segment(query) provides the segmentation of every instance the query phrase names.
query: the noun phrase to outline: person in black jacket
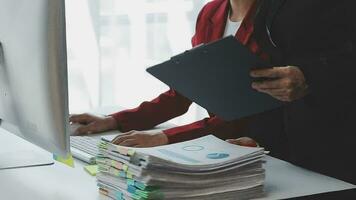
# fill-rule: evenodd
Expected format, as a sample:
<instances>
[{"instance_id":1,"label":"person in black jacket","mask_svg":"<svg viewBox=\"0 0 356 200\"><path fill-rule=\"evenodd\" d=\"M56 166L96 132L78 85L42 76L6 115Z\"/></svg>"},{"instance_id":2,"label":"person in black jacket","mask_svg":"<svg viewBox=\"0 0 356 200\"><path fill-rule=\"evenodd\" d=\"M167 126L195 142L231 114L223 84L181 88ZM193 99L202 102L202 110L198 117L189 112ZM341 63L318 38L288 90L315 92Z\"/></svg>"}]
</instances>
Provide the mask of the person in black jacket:
<instances>
[{"instance_id":1,"label":"person in black jacket","mask_svg":"<svg viewBox=\"0 0 356 200\"><path fill-rule=\"evenodd\" d=\"M356 145L356 83L356 57L355 44L356 34L355 1L349 0L265 0L267 10L264 23L256 24L260 30L265 32L266 37L261 37L265 44L263 49L270 54L272 62L275 67L263 70L251 70L251 77L257 77L272 78L261 82L255 82L251 85L255 90L265 93L285 103L283 107L278 109L255 116L250 123L249 136L257 140L260 144L270 150L272 155L309 169L356 184L356 162L354 154Z\"/></svg>"}]
</instances>

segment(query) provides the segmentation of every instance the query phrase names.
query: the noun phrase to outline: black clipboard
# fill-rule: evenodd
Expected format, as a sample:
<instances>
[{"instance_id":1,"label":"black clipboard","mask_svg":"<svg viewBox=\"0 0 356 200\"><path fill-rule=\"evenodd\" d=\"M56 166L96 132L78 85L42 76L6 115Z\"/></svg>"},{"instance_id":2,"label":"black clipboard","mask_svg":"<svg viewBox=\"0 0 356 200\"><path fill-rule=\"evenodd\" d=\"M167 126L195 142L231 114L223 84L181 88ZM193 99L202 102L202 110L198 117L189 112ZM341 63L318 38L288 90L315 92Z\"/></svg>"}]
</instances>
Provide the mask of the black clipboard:
<instances>
[{"instance_id":1,"label":"black clipboard","mask_svg":"<svg viewBox=\"0 0 356 200\"><path fill-rule=\"evenodd\" d=\"M167 61L147 69L147 72L151 74L184 96L225 120L230 121L250 116L280 107L282 103L270 96L256 91L251 86L253 80L250 76L250 70L254 68L264 68L270 65L255 55L232 36L223 39L207 44L201 45L176 56Z\"/></svg>"}]
</instances>

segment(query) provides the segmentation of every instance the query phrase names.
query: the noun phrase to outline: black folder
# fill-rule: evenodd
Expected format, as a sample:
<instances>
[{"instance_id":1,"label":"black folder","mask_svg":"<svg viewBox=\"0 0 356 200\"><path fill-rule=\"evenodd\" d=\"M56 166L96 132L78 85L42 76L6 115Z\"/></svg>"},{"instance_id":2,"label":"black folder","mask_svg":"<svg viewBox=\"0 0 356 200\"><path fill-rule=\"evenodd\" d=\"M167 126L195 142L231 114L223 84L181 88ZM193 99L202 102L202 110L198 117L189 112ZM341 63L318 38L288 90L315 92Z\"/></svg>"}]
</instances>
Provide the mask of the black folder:
<instances>
[{"instance_id":1,"label":"black folder","mask_svg":"<svg viewBox=\"0 0 356 200\"><path fill-rule=\"evenodd\" d=\"M269 95L258 92L251 87L253 80L250 76L251 69L269 67L269 64L265 62L257 56L252 53L232 36L211 43L202 45L192 49L173 57L167 61L147 69L148 72L184 96L225 120L230 121L250 116L270 110L275 109L283 104Z\"/></svg>"}]
</instances>

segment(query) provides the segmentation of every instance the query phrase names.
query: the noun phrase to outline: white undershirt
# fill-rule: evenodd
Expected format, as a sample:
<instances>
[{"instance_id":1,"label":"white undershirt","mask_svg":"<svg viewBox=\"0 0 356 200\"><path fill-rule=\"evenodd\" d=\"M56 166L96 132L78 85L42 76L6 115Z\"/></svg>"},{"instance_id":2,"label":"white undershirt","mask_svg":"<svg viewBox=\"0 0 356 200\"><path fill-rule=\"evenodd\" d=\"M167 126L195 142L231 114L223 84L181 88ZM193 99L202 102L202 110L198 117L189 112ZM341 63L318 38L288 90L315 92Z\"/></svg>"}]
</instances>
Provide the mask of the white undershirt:
<instances>
[{"instance_id":1,"label":"white undershirt","mask_svg":"<svg viewBox=\"0 0 356 200\"><path fill-rule=\"evenodd\" d=\"M231 35L235 36L242 23L242 21L236 22L234 22L230 20L230 16L229 15L226 23L225 30L223 37L226 37Z\"/></svg>"}]
</instances>

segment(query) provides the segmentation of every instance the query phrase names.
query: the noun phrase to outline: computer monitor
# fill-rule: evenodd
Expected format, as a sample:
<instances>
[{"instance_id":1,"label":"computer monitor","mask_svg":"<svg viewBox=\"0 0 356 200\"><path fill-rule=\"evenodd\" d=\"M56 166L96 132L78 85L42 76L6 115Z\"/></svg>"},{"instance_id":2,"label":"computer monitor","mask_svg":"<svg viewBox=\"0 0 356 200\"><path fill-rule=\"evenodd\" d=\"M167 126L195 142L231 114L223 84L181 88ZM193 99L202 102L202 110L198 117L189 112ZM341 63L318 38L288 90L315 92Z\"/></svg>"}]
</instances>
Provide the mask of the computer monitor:
<instances>
[{"instance_id":1,"label":"computer monitor","mask_svg":"<svg viewBox=\"0 0 356 200\"><path fill-rule=\"evenodd\" d=\"M0 111L1 127L48 151L60 156L66 156L70 152L69 133L68 95L66 45L65 18L65 4L64 0L0 0L0 92ZM0 160L0 166L6 168L6 160ZM20 167L22 161L14 162L13 160L9 163L17 163ZM0 145L0 154L3 149ZM16 153L12 156L16 159Z\"/></svg>"}]
</instances>

